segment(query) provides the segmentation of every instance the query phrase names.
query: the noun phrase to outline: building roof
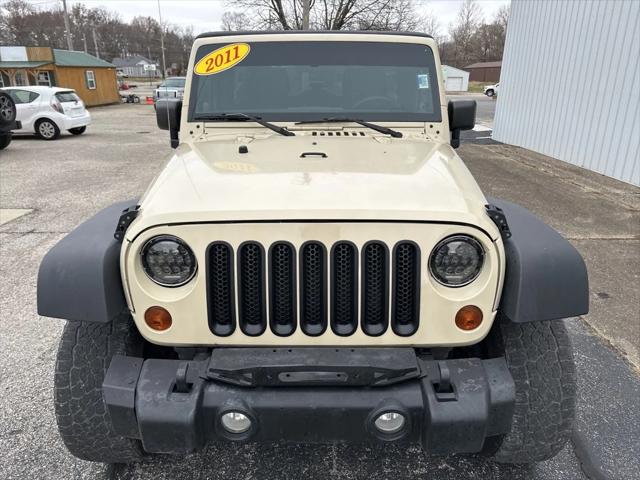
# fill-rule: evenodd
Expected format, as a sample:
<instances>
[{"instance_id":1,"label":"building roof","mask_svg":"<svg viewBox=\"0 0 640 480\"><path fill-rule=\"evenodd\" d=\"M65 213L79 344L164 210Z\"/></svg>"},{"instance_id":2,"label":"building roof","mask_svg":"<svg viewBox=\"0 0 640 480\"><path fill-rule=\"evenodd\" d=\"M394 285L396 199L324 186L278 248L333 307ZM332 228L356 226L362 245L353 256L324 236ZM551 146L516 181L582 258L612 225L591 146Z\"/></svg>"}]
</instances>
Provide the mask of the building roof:
<instances>
[{"instance_id":1,"label":"building roof","mask_svg":"<svg viewBox=\"0 0 640 480\"><path fill-rule=\"evenodd\" d=\"M0 61L0 68L20 69L21 68L36 68L45 65L50 64L53 62L45 61Z\"/></svg>"},{"instance_id":2,"label":"building roof","mask_svg":"<svg viewBox=\"0 0 640 480\"><path fill-rule=\"evenodd\" d=\"M468 65L464 67L465 69L482 68L494 68L501 67L501 65L502 61L493 61L489 62L479 62Z\"/></svg>"},{"instance_id":3,"label":"building roof","mask_svg":"<svg viewBox=\"0 0 640 480\"><path fill-rule=\"evenodd\" d=\"M444 69L450 70L462 73L468 75L469 75L469 72L466 71L459 68L453 67L449 65L443 64L442 67Z\"/></svg>"},{"instance_id":4,"label":"building roof","mask_svg":"<svg viewBox=\"0 0 640 480\"><path fill-rule=\"evenodd\" d=\"M131 67L138 66L139 62L144 62L148 64L153 64L154 62L143 56L139 55L135 55L133 56L124 58L120 57L115 58L112 60L113 64L117 67Z\"/></svg>"},{"instance_id":5,"label":"building roof","mask_svg":"<svg viewBox=\"0 0 640 480\"><path fill-rule=\"evenodd\" d=\"M54 53L54 62L57 66L74 67L92 67L113 68L115 65L83 52L77 51L72 51L57 49L53 49Z\"/></svg>"}]
</instances>

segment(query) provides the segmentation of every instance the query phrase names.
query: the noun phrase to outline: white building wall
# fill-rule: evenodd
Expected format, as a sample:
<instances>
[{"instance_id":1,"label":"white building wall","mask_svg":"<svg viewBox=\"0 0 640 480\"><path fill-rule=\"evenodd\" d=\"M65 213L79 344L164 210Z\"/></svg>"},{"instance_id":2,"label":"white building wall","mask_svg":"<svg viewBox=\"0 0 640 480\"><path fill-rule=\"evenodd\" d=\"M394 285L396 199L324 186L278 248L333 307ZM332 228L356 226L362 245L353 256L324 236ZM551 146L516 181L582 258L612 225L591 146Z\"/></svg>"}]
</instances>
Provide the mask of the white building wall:
<instances>
[{"instance_id":1,"label":"white building wall","mask_svg":"<svg viewBox=\"0 0 640 480\"><path fill-rule=\"evenodd\" d=\"M469 72L452 67L448 65L442 65L442 68L445 86L445 91L459 91L464 92L468 91Z\"/></svg>"},{"instance_id":2,"label":"white building wall","mask_svg":"<svg viewBox=\"0 0 640 480\"><path fill-rule=\"evenodd\" d=\"M636 185L640 184L640 0L621 0L611 1L513 0L511 8L493 134L494 140L523 147Z\"/></svg>"}]
</instances>

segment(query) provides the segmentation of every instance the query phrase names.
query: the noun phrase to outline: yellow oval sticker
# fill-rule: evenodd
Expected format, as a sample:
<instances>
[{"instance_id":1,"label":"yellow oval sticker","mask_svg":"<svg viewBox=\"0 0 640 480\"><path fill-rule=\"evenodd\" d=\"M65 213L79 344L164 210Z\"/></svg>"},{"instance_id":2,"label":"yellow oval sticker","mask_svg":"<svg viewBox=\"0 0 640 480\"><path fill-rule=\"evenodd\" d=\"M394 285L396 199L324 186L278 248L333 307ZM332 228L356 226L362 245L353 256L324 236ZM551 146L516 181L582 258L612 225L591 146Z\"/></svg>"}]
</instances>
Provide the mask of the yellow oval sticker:
<instances>
[{"instance_id":1,"label":"yellow oval sticker","mask_svg":"<svg viewBox=\"0 0 640 480\"><path fill-rule=\"evenodd\" d=\"M243 43L234 43L215 50L204 57L195 65L194 72L199 75L210 75L219 73L233 67L243 60L250 53L250 48L249 44Z\"/></svg>"}]
</instances>

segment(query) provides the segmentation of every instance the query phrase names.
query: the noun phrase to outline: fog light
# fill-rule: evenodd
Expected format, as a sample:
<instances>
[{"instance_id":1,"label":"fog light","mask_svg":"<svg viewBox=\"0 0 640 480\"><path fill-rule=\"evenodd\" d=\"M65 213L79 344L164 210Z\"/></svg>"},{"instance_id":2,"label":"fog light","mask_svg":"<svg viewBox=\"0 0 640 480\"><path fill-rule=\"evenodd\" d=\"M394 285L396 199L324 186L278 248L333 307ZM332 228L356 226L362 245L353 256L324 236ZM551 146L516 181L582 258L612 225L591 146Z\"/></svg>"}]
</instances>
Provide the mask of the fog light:
<instances>
[{"instance_id":1,"label":"fog light","mask_svg":"<svg viewBox=\"0 0 640 480\"><path fill-rule=\"evenodd\" d=\"M387 434L393 434L398 432L404 427L405 423L405 417L401 413L393 412L387 412L382 414L377 417L374 423L376 428L381 432Z\"/></svg>"},{"instance_id":2,"label":"fog light","mask_svg":"<svg viewBox=\"0 0 640 480\"><path fill-rule=\"evenodd\" d=\"M233 412L228 412L222 415L221 422L224 428L229 432L234 434L238 434L243 433L249 430L251 426L251 419L246 415L240 412L232 411Z\"/></svg>"}]
</instances>

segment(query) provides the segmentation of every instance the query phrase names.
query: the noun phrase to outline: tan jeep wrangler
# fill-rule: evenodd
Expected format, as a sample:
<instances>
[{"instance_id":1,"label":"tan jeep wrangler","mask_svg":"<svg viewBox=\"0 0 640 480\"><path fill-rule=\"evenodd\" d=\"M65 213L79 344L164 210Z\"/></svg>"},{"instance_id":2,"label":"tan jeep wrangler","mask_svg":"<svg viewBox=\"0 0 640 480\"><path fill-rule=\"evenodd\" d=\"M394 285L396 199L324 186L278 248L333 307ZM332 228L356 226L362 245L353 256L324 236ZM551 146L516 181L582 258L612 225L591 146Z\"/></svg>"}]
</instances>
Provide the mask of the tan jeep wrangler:
<instances>
[{"instance_id":1,"label":"tan jeep wrangler","mask_svg":"<svg viewBox=\"0 0 640 480\"><path fill-rule=\"evenodd\" d=\"M103 463L139 461L146 453L185 453L202 447L211 441L380 442L420 443L427 453L484 452L503 462L530 462L550 458L562 448L573 426L576 379L570 343L562 320L588 311L587 273L582 258L568 242L526 210L503 200L486 198L455 151L462 131L475 125L475 101L446 102L436 43L424 34L380 32L226 33L201 34L193 45L184 98L157 102L157 125L170 131L174 155L140 200L115 204L81 225L46 254L38 278L39 314L69 320L60 343L55 380L55 406L60 433L71 454Z\"/></svg>"}]
</instances>

